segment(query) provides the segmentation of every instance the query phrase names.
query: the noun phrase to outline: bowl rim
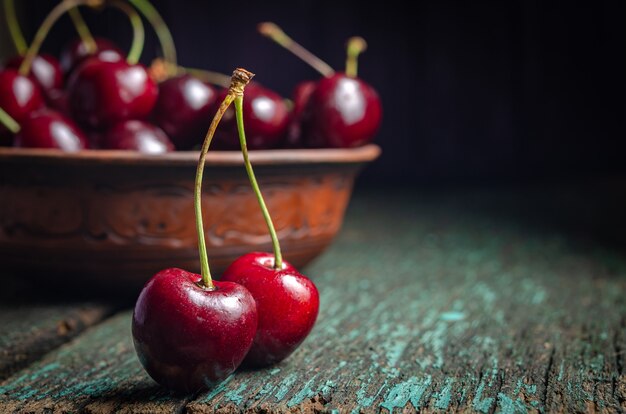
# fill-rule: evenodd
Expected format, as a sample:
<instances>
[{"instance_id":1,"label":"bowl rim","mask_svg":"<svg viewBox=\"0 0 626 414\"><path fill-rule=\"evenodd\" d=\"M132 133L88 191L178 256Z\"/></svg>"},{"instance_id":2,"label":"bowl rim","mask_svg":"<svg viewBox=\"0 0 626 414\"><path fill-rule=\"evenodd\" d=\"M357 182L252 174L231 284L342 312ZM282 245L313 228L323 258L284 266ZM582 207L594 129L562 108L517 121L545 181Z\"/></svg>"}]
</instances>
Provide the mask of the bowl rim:
<instances>
[{"instance_id":1,"label":"bowl rim","mask_svg":"<svg viewBox=\"0 0 626 414\"><path fill-rule=\"evenodd\" d=\"M49 149L0 147L0 163L12 162L57 164L66 165L70 164L93 165L99 164L116 165L185 166L196 165L198 161L199 151L178 151L162 154L153 155L124 150L87 150L70 153L59 150ZM253 150L249 151L251 162L256 165L313 164L349 164L369 162L375 160L381 153L380 147L375 144L368 144L362 147L348 148L294 149ZM232 151L208 151L206 158L207 165L228 166L243 165L243 159L239 150Z\"/></svg>"}]
</instances>

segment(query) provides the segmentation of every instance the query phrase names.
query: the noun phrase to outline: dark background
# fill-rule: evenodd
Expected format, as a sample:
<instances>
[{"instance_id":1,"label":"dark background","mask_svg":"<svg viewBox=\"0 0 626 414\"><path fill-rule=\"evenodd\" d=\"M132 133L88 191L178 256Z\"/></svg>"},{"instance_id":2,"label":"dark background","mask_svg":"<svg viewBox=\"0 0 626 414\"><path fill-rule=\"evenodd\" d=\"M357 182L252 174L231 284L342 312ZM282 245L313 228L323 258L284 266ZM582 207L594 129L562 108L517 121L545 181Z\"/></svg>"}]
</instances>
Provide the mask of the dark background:
<instances>
[{"instance_id":1,"label":"dark background","mask_svg":"<svg viewBox=\"0 0 626 414\"><path fill-rule=\"evenodd\" d=\"M626 1L585 2L581 5L540 1L449 1L413 2L416 12L409 12L404 2L386 1L370 7L362 1L217 2L160 0L154 2L173 31L181 65L207 68L228 73L240 65L255 72L259 81L288 97L297 81L318 77L315 71L255 32L256 22L273 20L295 39L339 70L343 68L345 39L360 34L368 40L369 50L360 58L360 76L375 87L383 98L384 122L376 141L383 149L383 156L361 176L361 185L420 183L514 182L614 174L625 170L624 154L626 133ZM126 48L130 43L130 26L115 10L100 14L84 11L94 34L110 36ZM23 0L21 17L29 38L55 1ZM44 47L55 54L67 40L76 36L68 18L64 18ZM142 61L150 62L159 48L150 30Z\"/></svg>"}]
</instances>

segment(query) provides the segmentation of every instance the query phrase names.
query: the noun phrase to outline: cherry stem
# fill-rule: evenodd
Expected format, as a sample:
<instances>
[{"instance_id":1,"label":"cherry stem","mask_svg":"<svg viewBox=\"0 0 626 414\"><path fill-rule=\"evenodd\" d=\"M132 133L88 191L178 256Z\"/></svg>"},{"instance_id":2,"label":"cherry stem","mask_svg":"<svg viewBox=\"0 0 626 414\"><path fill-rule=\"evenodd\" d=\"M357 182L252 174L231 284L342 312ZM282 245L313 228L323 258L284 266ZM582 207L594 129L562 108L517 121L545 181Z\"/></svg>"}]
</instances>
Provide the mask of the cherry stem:
<instances>
[{"instance_id":1,"label":"cherry stem","mask_svg":"<svg viewBox=\"0 0 626 414\"><path fill-rule=\"evenodd\" d=\"M20 130L21 129L19 124L5 111L1 108L0 109L0 123L3 125L10 131L14 134L17 134Z\"/></svg>"},{"instance_id":2,"label":"cherry stem","mask_svg":"<svg viewBox=\"0 0 626 414\"><path fill-rule=\"evenodd\" d=\"M345 70L346 75L353 78L357 76L358 70L358 56L367 49L367 44L365 40L361 37L356 36L349 39L347 43L347 57L346 61Z\"/></svg>"},{"instance_id":3,"label":"cherry stem","mask_svg":"<svg viewBox=\"0 0 626 414\"><path fill-rule=\"evenodd\" d=\"M132 44L126 59L129 64L137 64L142 53L145 41L145 32L143 23L139 15L134 8L129 6L126 2L118 0L107 1L107 3L117 8L127 15L133 31L133 37Z\"/></svg>"},{"instance_id":4,"label":"cherry stem","mask_svg":"<svg viewBox=\"0 0 626 414\"><path fill-rule=\"evenodd\" d=\"M20 27L19 23L15 9L14 0L4 0L4 7L6 20L10 35L14 46L17 52L20 56L24 55L28 47Z\"/></svg>"},{"instance_id":5,"label":"cherry stem","mask_svg":"<svg viewBox=\"0 0 626 414\"><path fill-rule=\"evenodd\" d=\"M154 7L148 0L129 0L141 13L143 15L153 28L160 42L164 60L168 63L168 70L175 74L177 70L177 54L174 41L171 32L162 17Z\"/></svg>"},{"instance_id":6,"label":"cherry stem","mask_svg":"<svg viewBox=\"0 0 626 414\"><path fill-rule=\"evenodd\" d=\"M202 284L206 289L214 289L214 286L210 270L205 240L203 220L202 216L201 197L202 182L206 156L214 135L216 129L224 114L234 99L232 95L227 95L224 99L213 119L205 137L201 150L198 163L196 174L194 192L194 203L196 222L198 237L198 244L201 268Z\"/></svg>"},{"instance_id":7,"label":"cherry stem","mask_svg":"<svg viewBox=\"0 0 626 414\"><path fill-rule=\"evenodd\" d=\"M295 55L316 70L325 77L331 77L335 72L329 65L289 37L279 26L272 22L262 22L257 27L258 32L269 38Z\"/></svg>"},{"instance_id":8,"label":"cherry stem","mask_svg":"<svg viewBox=\"0 0 626 414\"><path fill-rule=\"evenodd\" d=\"M53 8L51 12L46 17L36 33L33 41L24 56L24 58L18 70L21 75L26 76L29 74L33 61L40 49L44 41L55 22L64 14L74 7L84 5L92 7L100 7L104 2L104 0L64 0ZM143 48L144 36L143 24L139 16L132 7L121 1L114 0L105 2L121 10L127 14L133 27L133 42L126 60L131 64L135 64L138 60Z\"/></svg>"},{"instance_id":9,"label":"cherry stem","mask_svg":"<svg viewBox=\"0 0 626 414\"><path fill-rule=\"evenodd\" d=\"M220 105L210 125L202 145L199 157L196 173L194 191L194 204L196 223L198 238L198 244L201 268L202 284L205 289L214 289L212 278L209 265L205 239L201 202L201 195L203 175L206 155L208 151L217 127L224 114L234 99L234 96L228 94Z\"/></svg>"},{"instance_id":10,"label":"cherry stem","mask_svg":"<svg viewBox=\"0 0 626 414\"><path fill-rule=\"evenodd\" d=\"M80 37L82 42L85 46L89 54L95 54L97 50L97 46L95 41L89 29L78 8L74 7L68 11L75 28Z\"/></svg>"},{"instance_id":11,"label":"cherry stem","mask_svg":"<svg viewBox=\"0 0 626 414\"><path fill-rule=\"evenodd\" d=\"M188 73L194 76L203 81L208 83L226 88L230 86L231 81L231 77L227 75L217 72L194 68L184 67L179 67L179 71L184 73Z\"/></svg>"},{"instance_id":12,"label":"cherry stem","mask_svg":"<svg viewBox=\"0 0 626 414\"><path fill-rule=\"evenodd\" d=\"M273 249L275 258L273 266L277 269L282 269L282 255L278 237L272 220L258 184L251 164L249 160L243 120L243 94L237 96L234 101L236 112L237 125L241 149L243 155L245 168L251 185L256 196L272 240Z\"/></svg>"}]
</instances>

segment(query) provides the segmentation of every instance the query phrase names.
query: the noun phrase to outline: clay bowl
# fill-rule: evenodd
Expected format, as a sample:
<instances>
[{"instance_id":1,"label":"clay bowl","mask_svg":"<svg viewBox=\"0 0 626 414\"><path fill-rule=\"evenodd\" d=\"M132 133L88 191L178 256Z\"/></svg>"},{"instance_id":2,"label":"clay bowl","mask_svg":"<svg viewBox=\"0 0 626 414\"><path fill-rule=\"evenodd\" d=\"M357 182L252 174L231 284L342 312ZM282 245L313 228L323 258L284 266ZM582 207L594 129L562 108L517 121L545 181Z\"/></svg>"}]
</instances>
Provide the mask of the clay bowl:
<instances>
[{"instance_id":1,"label":"clay bowl","mask_svg":"<svg viewBox=\"0 0 626 414\"><path fill-rule=\"evenodd\" d=\"M158 270L172 266L199 271L196 232L192 196L198 152L177 152L159 156L149 156L123 151L88 151L70 154L47 150L0 148L0 260L3 272L31 277L56 275L64 280L78 278L98 284L133 286L141 285ZM377 158L381 151L375 144L353 149L320 149L259 151L251 153L251 160L282 243L283 255L296 266L303 266L321 253L330 243L340 228L356 175L364 164ZM240 152L210 152L207 158L202 199L206 239L213 272L217 275L238 256L251 251L271 251L271 243L254 195L249 187Z\"/></svg>"}]
</instances>

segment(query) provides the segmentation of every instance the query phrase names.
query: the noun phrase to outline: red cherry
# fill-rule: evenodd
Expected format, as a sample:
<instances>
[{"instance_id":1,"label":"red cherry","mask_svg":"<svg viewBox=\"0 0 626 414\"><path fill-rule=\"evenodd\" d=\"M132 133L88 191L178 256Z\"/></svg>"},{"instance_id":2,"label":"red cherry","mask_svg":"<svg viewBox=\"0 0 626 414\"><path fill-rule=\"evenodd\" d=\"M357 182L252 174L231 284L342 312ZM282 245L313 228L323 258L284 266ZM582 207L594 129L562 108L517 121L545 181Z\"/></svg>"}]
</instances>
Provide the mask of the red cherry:
<instances>
[{"instance_id":1,"label":"red cherry","mask_svg":"<svg viewBox=\"0 0 626 414\"><path fill-rule=\"evenodd\" d=\"M54 57L46 54L37 55L32 62L32 64L29 76L32 80L36 82L44 93L48 99L51 93L52 94L63 89L63 77L58 60ZM6 62L6 67L18 70L24 59L24 56L17 56Z\"/></svg>"},{"instance_id":2,"label":"red cherry","mask_svg":"<svg viewBox=\"0 0 626 414\"><path fill-rule=\"evenodd\" d=\"M317 85L317 81L303 81L296 85L293 94L293 107L291 114L289 126L286 146L291 148L303 146L301 126L302 120L302 116L306 108L310 98Z\"/></svg>"},{"instance_id":3,"label":"red cherry","mask_svg":"<svg viewBox=\"0 0 626 414\"><path fill-rule=\"evenodd\" d=\"M88 148L88 142L83 132L69 119L60 113L49 109L43 109L31 113L22 121L20 126L20 130L16 136L14 145L17 147L40 148L55 148L70 152L79 151Z\"/></svg>"},{"instance_id":4,"label":"red cherry","mask_svg":"<svg viewBox=\"0 0 626 414\"><path fill-rule=\"evenodd\" d=\"M156 154L173 151L175 147L165 133L161 129L156 126L140 120L127 120L119 123L110 128L98 141L101 147L107 149L133 150L150 154Z\"/></svg>"},{"instance_id":5,"label":"red cherry","mask_svg":"<svg viewBox=\"0 0 626 414\"><path fill-rule=\"evenodd\" d=\"M159 85L159 96L153 112L155 123L165 131L179 149L190 149L195 145L201 143L211 122L216 102L217 92L213 87L190 75L186 74L168 79Z\"/></svg>"},{"instance_id":6,"label":"red cherry","mask_svg":"<svg viewBox=\"0 0 626 414\"><path fill-rule=\"evenodd\" d=\"M247 144L249 149L261 149L277 147L285 137L289 120L289 111L282 97L272 91L257 84L252 83L246 86L243 110ZM215 135L217 145L222 148L231 149L239 148L239 141L234 110L232 105L224 115ZM227 94L227 90L223 90L216 101L221 102Z\"/></svg>"},{"instance_id":7,"label":"red cherry","mask_svg":"<svg viewBox=\"0 0 626 414\"><path fill-rule=\"evenodd\" d=\"M371 86L359 79L350 77L343 74L336 74L329 77L320 79L310 98L303 119L302 129L307 145L315 147L353 147L363 145L371 141L379 128L382 116L382 108L378 94Z\"/></svg>"},{"instance_id":8,"label":"red cherry","mask_svg":"<svg viewBox=\"0 0 626 414\"><path fill-rule=\"evenodd\" d=\"M146 117L151 111L156 101L158 92L156 85L143 65L132 65L122 61L109 62L93 58L84 62L72 75L68 83L68 96L71 112L74 118L80 123L96 129L106 127L127 119L141 119Z\"/></svg>"},{"instance_id":9,"label":"red cherry","mask_svg":"<svg viewBox=\"0 0 626 414\"><path fill-rule=\"evenodd\" d=\"M43 106L44 102L42 95L39 88L35 82L29 78L18 74L16 70L10 69L6 69L0 72L0 107L5 111L19 124L20 124L28 117L30 113ZM5 127L0 125L0 134L5 135L7 132Z\"/></svg>"},{"instance_id":10,"label":"red cherry","mask_svg":"<svg viewBox=\"0 0 626 414\"><path fill-rule=\"evenodd\" d=\"M278 270L274 268L274 254L254 252L244 255L234 261L223 274L221 280L238 283L246 287L255 299L259 318L257 332L252 347L245 360L245 364L257 367L265 366L279 362L291 354L302 342L310 332L316 320L319 307L319 295L317 289L311 280L297 271L292 265L283 261L283 268Z\"/></svg>"},{"instance_id":11,"label":"red cherry","mask_svg":"<svg viewBox=\"0 0 626 414\"><path fill-rule=\"evenodd\" d=\"M214 282L216 290L208 290L200 287L201 276L181 269L171 268L162 271L153 276L142 289L135 307L132 320L132 332L135 348L145 369L154 380L167 388L192 393L219 383L238 367L252 344L257 325L257 313L254 298L243 286L230 282Z\"/></svg>"},{"instance_id":12,"label":"red cherry","mask_svg":"<svg viewBox=\"0 0 626 414\"><path fill-rule=\"evenodd\" d=\"M60 55L60 65L64 73L68 74L76 68L81 63L89 57L92 56L101 60L114 61L124 60L125 58L122 51L117 46L107 39L99 38L95 38L96 48L96 53L90 54L87 45L80 39L76 39L65 46Z\"/></svg>"}]
</instances>

